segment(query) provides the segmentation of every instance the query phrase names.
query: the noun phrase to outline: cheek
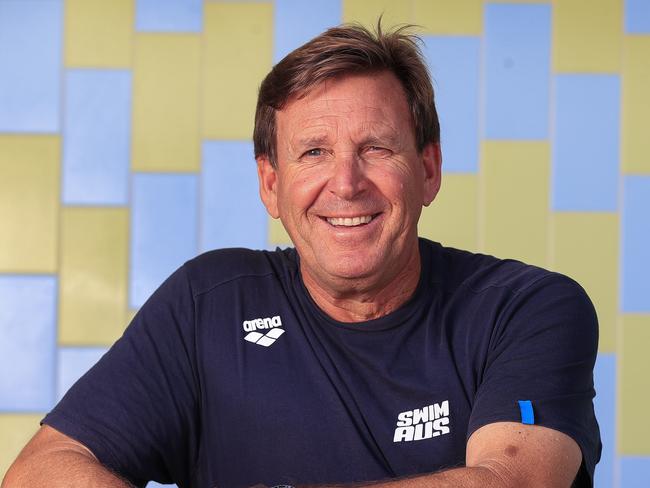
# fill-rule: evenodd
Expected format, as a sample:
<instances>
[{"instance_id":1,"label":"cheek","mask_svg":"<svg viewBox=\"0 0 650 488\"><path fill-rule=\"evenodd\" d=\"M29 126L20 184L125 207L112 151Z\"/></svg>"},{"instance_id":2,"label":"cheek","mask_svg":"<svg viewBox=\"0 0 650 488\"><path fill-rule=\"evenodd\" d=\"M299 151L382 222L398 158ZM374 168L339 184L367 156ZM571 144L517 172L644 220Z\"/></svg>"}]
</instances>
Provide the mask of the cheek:
<instances>
[{"instance_id":1,"label":"cheek","mask_svg":"<svg viewBox=\"0 0 650 488\"><path fill-rule=\"evenodd\" d=\"M286 213L302 213L308 210L317 199L321 192L324 185L323 178L316 173L311 175L307 172L300 172L284 179L280 187L280 204Z\"/></svg>"}]
</instances>

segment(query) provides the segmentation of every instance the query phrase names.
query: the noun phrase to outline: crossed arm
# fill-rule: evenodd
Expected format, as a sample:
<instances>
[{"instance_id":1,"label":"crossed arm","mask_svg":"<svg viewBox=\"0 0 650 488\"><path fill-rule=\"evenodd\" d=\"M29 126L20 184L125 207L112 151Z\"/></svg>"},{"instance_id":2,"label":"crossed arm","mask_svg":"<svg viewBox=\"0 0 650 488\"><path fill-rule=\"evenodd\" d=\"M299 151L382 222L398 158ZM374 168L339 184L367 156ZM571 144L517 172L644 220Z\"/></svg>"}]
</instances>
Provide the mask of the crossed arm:
<instances>
[{"instance_id":1,"label":"crossed arm","mask_svg":"<svg viewBox=\"0 0 650 488\"><path fill-rule=\"evenodd\" d=\"M508 422L499 422L484 426L473 433L468 442L466 453L466 466L437 473L398 480L373 483L374 488L432 488L455 487L465 488L520 487L570 487L579 469L582 457L581 452L575 441L565 434L545 427ZM100 464L90 450L78 442L48 426L43 426L22 451L6 475L1 488L22 488L65 487L128 488L132 486L109 471Z\"/></svg>"}]
</instances>

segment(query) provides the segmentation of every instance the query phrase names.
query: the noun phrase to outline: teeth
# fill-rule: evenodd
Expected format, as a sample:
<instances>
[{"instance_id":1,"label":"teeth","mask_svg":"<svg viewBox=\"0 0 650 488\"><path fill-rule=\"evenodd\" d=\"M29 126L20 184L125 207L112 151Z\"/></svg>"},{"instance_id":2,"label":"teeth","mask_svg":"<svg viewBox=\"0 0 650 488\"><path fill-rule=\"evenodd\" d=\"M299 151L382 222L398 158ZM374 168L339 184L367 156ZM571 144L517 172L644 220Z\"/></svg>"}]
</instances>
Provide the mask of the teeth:
<instances>
[{"instance_id":1,"label":"teeth","mask_svg":"<svg viewBox=\"0 0 650 488\"><path fill-rule=\"evenodd\" d=\"M331 225L340 226L356 226L369 223L372 219L372 216L362 216L358 217L348 218L350 217L343 218L330 217L326 219Z\"/></svg>"}]
</instances>

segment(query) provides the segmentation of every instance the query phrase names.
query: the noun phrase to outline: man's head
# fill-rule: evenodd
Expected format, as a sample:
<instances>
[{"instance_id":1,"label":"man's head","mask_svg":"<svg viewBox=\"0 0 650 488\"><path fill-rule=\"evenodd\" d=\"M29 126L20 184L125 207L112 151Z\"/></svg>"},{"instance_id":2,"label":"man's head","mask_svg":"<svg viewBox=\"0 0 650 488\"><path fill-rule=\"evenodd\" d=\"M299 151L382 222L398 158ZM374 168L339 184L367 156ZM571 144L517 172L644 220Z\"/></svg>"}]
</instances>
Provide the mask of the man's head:
<instances>
[{"instance_id":1,"label":"man's head","mask_svg":"<svg viewBox=\"0 0 650 488\"><path fill-rule=\"evenodd\" d=\"M428 73L412 39L400 33L373 35L360 27L343 27L330 30L288 56L268 76L261 87L255 141L261 197L270 215L281 219L301 258L300 267L303 278L313 296L346 297L361 293L365 296L387 293L389 301L413 290L420 275L417 224L422 208L434 199L440 184L439 130ZM365 316L377 316L372 311Z\"/></svg>"},{"instance_id":2,"label":"man's head","mask_svg":"<svg viewBox=\"0 0 650 488\"><path fill-rule=\"evenodd\" d=\"M417 44L418 39L406 33L404 28L384 33L378 23L376 35L361 26L351 25L331 28L291 53L276 65L263 81L258 95L253 139L256 158L262 155L267 156L273 165L277 166L277 138L276 111L282 109L290 99L300 98L325 80L352 74L364 74L388 71L394 74L404 90L413 121L418 150L422 150L427 143L440 143L440 130L431 81Z\"/></svg>"}]
</instances>

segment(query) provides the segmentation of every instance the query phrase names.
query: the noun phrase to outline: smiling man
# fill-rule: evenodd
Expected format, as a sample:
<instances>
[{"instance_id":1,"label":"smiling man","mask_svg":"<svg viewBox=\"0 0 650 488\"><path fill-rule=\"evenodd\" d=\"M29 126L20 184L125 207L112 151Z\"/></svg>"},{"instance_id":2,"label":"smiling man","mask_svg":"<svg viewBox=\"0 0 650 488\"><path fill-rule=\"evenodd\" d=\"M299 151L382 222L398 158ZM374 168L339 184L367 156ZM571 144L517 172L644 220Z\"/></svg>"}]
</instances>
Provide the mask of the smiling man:
<instances>
[{"instance_id":1,"label":"smiling man","mask_svg":"<svg viewBox=\"0 0 650 488\"><path fill-rule=\"evenodd\" d=\"M590 301L578 284L563 276L521 263L452 249L417 237L417 224L423 206L433 203L441 184L441 157L438 122L430 79L414 39L401 31L373 34L357 26L331 29L285 57L264 80L259 94L254 137L261 197L271 216L281 219L296 248L272 252L237 249L213 251L186 263L152 296L117 343L44 420L44 426L20 455L2 487L142 486L152 479L185 487L243 487L257 485L337 485L377 483L389 487L548 487L591 486L601 442L591 402L594 395L592 373L597 344L597 321Z\"/></svg>"}]
</instances>

